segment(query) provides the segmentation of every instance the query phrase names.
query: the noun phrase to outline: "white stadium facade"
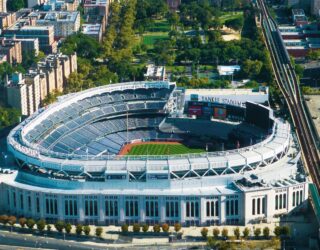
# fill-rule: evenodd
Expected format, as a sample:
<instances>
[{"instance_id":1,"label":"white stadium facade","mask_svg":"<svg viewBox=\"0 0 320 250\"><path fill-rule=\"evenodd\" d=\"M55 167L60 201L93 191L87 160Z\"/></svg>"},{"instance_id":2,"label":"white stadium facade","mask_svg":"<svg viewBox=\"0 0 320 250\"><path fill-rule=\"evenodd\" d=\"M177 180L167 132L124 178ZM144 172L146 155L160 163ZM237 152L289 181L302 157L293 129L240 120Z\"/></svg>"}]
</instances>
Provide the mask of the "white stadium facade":
<instances>
[{"instance_id":1,"label":"white stadium facade","mask_svg":"<svg viewBox=\"0 0 320 250\"><path fill-rule=\"evenodd\" d=\"M1 209L7 213L36 218L44 218L48 221L61 220L102 225L132 223L136 222L153 224L166 222L170 224L178 222L184 225L245 224L263 221L270 222L277 216L291 212L304 206L308 197L308 184L301 165L299 148L293 136L289 123L274 116L272 110L265 105L250 101L249 94L241 101L238 96L235 101L218 98L199 98L200 92L179 88L172 82L128 82L100 87L61 97L58 101L28 118L10 132L7 141L9 150L16 159L18 170L6 175L2 175L0 181L1 201ZM217 138L220 149L196 154L170 155L144 155L138 156L120 155L119 152L124 145L138 141L195 141L194 137L203 140L204 148L208 149L208 139ZM236 146L230 148L230 139ZM265 95L261 96L265 103Z\"/></svg>"}]
</instances>

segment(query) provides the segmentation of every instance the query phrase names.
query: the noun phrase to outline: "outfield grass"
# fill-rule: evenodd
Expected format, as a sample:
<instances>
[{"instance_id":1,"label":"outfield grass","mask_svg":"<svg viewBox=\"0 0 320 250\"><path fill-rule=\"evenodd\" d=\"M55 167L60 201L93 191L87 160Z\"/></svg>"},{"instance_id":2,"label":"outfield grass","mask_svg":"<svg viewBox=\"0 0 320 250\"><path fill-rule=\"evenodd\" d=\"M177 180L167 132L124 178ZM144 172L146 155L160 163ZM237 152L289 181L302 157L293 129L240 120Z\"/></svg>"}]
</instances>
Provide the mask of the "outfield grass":
<instances>
[{"instance_id":1,"label":"outfield grass","mask_svg":"<svg viewBox=\"0 0 320 250\"><path fill-rule=\"evenodd\" d=\"M205 152L205 150L204 149L196 148L189 148L182 144L142 144L134 146L133 146L130 151L127 155L164 155L181 154L194 153L198 153Z\"/></svg>"}]
</instances>

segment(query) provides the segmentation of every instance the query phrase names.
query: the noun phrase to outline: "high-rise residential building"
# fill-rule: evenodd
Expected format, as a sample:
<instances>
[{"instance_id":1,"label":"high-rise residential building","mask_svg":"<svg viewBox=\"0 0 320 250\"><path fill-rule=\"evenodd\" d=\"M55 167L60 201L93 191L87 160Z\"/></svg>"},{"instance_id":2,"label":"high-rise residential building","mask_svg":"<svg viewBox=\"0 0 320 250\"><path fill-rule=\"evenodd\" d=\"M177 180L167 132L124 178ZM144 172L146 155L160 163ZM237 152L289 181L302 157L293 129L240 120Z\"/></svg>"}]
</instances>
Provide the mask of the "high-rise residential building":
<instances>
[{"instance_id":1,"label":"high-rise residential building","mask_svg":"<svg viewBox=\"0 0 320 250\"><path fill-rule=\"evenodd\" d=\"M7 6L6 8L7 2L7 0L0 0L0 12L7 12Z\"/></svg>"},{"instance_id":2,"label":"high-rise residential building","mask_svg":"<svg viewBox=\"0 0 320 250\"><path fill-rule=\"evenodd\" d=\"M6 80L7 104L21 110L22 115L29 116L38 110L42 102L47 95L55 90L62 91L70 74L77 70L77 55L75 54L69 56L61 54L51 54L39 62L35 68L29 70L25 75L14 73L11 78Z\"/></svg>"},{"instance_id":3,"label":"high-rise residential building","mask_svg":"<svg viewBox=\"0 0 320 250\"><path fill-rule=\"evenodd\" d=\"M12 25L16 22L16 14L12 12L13 13L4 12L0 12L0 29L2 30L6 29Z\"/></svg>"},{"instance_id":4,"label":"high-rise residential building","mask_svg":"<svg viewBox=\"0 0 320 250\"><path fill-rule=\"evenodd\" d=\"M11 64L16 63L21 63L22 61L22 51L21 42L13 39L9 39L1 38L0 41L0 54L8 56L7 57L7 62Z\"/></svg>"}]
</instances>

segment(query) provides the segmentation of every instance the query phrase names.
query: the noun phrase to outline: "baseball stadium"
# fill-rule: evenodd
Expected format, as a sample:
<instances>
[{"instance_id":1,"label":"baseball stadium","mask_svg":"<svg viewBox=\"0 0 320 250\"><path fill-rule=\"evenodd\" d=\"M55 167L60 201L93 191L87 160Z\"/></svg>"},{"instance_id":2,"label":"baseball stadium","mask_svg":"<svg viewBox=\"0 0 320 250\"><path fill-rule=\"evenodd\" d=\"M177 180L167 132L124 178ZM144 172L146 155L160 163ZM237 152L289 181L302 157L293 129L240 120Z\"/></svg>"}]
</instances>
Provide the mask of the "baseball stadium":
<instances>
[{"instance_id":1,"label":"baseball stadium","mask_svg":"<svg viewBox=\"0 0 320 250\"><path fill-rule=\"evenodd\" d=\"M178 222L185 226L196 225L242 225L264 221L271 222L278 216L304 208L308 195L308 185L300 159L299 148L288 122L275 116L268 104L268 89L260 90L265 94L251 90L236 91L232 90L200 90L180 88L174 82L160 81L145 82L131 82L107 85L60 97L57 102L46 107L29 117L11 131L7 139L8 149L15 158L18 170L3 176L0 182L1 209L9 213L34 218L44 218L48 221L62 220L77 223L104 225L116 225L138 223L152 224L165 222L171 225Z\"/></svg>"}]
</instances>

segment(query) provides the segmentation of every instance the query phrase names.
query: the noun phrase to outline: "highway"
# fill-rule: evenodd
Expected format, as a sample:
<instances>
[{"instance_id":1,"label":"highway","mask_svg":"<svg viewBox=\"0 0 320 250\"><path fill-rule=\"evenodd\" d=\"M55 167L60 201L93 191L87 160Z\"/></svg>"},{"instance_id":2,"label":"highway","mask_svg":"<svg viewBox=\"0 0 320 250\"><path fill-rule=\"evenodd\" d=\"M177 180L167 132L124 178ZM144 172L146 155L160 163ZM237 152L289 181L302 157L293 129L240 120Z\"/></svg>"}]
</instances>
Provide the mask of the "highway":
<instances>
[{"instance_id":1,"label":"highway","mask_svg":"<svg viewBox=\"0 0 320 250\"><path fill-rule=\"evenodd\" d=\"M270 53L273 70L275 74L276 81L285 99L291 116L302 153L302 159L308 173L320 192L319 154L318 153L316 141L313 134L303 102L303 97L300 90L298 81L293 67L286 49L284 45L276 23L272 18L265 4L264 0L257 0L257 6L260 10L263 33L267 47Z\"/></svg>"}]
</instances>

